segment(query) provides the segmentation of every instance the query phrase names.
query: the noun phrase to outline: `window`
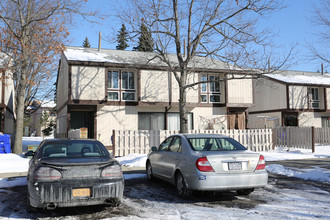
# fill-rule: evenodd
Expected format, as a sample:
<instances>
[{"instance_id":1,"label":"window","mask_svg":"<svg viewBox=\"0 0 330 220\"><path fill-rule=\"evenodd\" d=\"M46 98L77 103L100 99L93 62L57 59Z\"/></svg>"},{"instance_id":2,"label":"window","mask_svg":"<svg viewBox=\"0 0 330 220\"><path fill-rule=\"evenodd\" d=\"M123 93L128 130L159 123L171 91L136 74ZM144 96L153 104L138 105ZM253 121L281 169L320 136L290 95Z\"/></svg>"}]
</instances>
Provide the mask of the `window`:
<instances>
[{"instance_id":1,"label":"window","mask_svg":"<svg viewBox=\"0 0 330 220\"><path fill-rule=\"evenodd\" d=\"M312 108L314 109L318 109L319 107L319 92L318 88L308 88L308 95L309 101L310 103Z\"/></svg>"},{"instance_id":2,"label":"window","mask_svg":"<svg viewBox=\"0 0 330 220\"><path fill-rule=\"evenodd\" d=\"M245 147L238 142L231 138L215 138L207 137L205 138L189 138L188 140L192 149L195 151L236 151L247 150Z\"/></svg>"},{"instance_id":3,"label":"window","mask_svg":"<svg viewBox=\"0 0 330 220\"><path fill-rule=\"evenodd\" d=\"M202 103L220 103L220 97L221 93L220 82L219 76L211 75L203 75L201 76L201 80L202 82L209 81L213 81L211 82L205 83L201 83L201 94L200 98Z\"/></svg>"},{"instance_id":4,"label":"window","mask_svg":"<svg viewBox=\"0 0 330 220\"><path fill-rule=\"evenodd\" d=\"M171 130L180 130L180 114L178 113L168 113L167 116L168 128L166 129ZM193 117L192 113L188 113L188 130L192 130L193 128Z\"/></svg>"},{"instance_id":5,"label":"window","mask_svg":"<svg viewBox=\"0 0 330 220\"><path fill-rule=\"evenodd\" d=\"M142 112L144 113L138 113L138 129L141 130L165 130L165 114L163 113L148 113Z\"/></svg>"},{"instance_id":6,"label":"window","mask_svg":"<svg viewBox=\"0 0 330 220\"><path fill-rule=\"evenodd\" d=\"M164 141L163 141L159 147L159 151L168 151L169 150L169 146L173 138L171 137L168 138Z\"/></svg>"},{"instance_id":7,"label":"window","mask_svg":"<svg viewBox=\"0 0 330 220\"><path fill-rule=\"evenodd\" d=\"M141 130L166 130L164 129L173 130L180 130L180 124L179 113L167 113L167 128L165 125L165 113L142 112L141 112L139 113L138 114L138 129ZM191 130L193 129L193 117L192 113L188 113L188 129Z\"/></svg>"},{"instance_id":8,"label":"window","mask_svg":"<svg viewBox=\"0 0 330 220\"><path fill-rule=\"evenodd\" d=\"M181 152L181 138L179 137L174 137L172 142L171 143L170 148L169 146L169 151L172 152Z\"/></svg>"},{"instance_id":9,"label":"window","mask_svg":"<svg viewBox=\"0 0 330 220\"><path fill-rule=\"evenodd\" d=\"M135 73L131 71L130 71L109 70L108 73L108 100L111 101L135 101L136 99L136 80Z\"/></svg>"}]
</instances>

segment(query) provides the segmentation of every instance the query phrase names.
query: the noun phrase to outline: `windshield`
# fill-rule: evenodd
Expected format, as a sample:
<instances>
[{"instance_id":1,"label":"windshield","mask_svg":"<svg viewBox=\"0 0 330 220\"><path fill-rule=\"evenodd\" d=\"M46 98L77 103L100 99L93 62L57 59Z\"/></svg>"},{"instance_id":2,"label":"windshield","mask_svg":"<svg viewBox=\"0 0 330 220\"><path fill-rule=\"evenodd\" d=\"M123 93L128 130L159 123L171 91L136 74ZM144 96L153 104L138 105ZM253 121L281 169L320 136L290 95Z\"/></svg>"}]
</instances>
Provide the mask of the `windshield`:
<instances>
[{"instance_id":1,"label":"windshield","mask_svg":"<svg viewBox=\"0 0 330 220\"><path fill-rule=\"evenodd\" d=\"M231 138L214 138L206 137L204 138L188 138L190 144L192 149L195 151L232 151L247 150L245 147L238 142Z\"/></svg>"},{"instance_id":2,"label":"windshield","mask_svg":"<svg viewBox=\"0 0 330 220\"><path fill-rule=\"evenodd\" d=\"M99 142L95 141L78 140L72 141L73 140L69 141L57 141L45 143L40 150L41 155L40 156L44 158L73 157L77 158L82 157L109 157L109 154L106 148Z\"/></svg>"}]
</instances>

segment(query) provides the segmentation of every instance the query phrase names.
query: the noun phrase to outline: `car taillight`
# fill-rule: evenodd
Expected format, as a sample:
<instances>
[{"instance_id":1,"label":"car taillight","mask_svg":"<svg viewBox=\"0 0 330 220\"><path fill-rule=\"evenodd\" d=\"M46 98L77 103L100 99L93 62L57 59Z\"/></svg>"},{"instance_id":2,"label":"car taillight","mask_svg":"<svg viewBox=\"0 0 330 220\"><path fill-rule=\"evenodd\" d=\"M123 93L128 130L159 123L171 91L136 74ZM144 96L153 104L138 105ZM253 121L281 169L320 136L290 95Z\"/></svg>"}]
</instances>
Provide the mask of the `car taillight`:
<instances>
[{"instance_id":1,"label":"car taillight","mask_svg":"<svg viewBox=\"0 0 330 220\"><path fill-rule=\"evenodd\" d=\"M34 179L37 181L52 181L61 179L62 176L60 172L57 170L53 168L47 167L39 167L41 168L37 169L34 175Z\"/></svg>"},{"instance_id":2,"label":"car taillight","mask_svg":"<svg viewBox=\"0 0 330 220\"><path fill-rule=\"evenodd\" d=\"M207 159L206 157L201 157L203 158L199 158L196 162L196 166L199 171L206 172L214 172L214 171L211 165Z\"/></svg>"},{"instance_id":3,"label":"car taillight","mask_svg":"<svg viewBox=\"0 0 330 220\"><path fill-rule=\"evenodd\" d=\"M259 160L257 165L256 170L260 170L265 169L265 160L263 155L260 155Z\"/></svg>"},{"instance_id":4,"label":"car taillight","mask_svg":"<svg viewBox=\"0 0 330 220\"><path fill-rule=\"evenodd\" d=\"M123 176L121 168L119 165L112 165L114 166L109 166L104 168L101 174L102 177L107 177L118 178L122 178Z\"/></svg>"}]
</instances>

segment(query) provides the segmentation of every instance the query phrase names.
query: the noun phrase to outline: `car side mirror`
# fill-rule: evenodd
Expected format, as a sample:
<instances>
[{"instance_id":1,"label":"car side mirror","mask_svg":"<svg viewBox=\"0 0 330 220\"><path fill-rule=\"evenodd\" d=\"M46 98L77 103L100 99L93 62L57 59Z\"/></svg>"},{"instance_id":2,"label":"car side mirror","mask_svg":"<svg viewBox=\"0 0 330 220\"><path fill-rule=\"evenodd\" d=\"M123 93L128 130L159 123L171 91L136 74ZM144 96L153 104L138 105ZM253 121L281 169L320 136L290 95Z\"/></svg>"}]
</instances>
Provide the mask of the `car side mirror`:
<instances>
[{"instance_id":1,"label":"car side mirror","mask_svg":"<svg viewBox=\"0 0 330 220\"><path fill-rule=\"evenodd\" d=\"M33 157L35 153L34 151L29 151L23 155L27 156L25 157Z\"/></svg>"},{"instance_id":2,"label":"car side mirror","mask_svg":"<svg viewBox=\"0 0 330 220\"><path fill-rule=\"evenodd\" d=\"M152 152L154 152L158 151L158 148L155 146L154 145L151 149Z\"/></svg>"}]
</instances>

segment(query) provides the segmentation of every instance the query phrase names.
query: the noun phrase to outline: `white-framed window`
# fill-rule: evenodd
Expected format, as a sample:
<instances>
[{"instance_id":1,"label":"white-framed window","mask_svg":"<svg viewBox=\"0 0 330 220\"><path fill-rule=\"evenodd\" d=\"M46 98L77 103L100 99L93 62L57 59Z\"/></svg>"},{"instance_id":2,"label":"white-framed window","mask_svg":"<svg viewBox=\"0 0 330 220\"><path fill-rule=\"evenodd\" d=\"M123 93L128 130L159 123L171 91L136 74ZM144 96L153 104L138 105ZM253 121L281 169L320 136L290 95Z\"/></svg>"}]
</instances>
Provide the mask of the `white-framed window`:
<instances>
[{"instance_id":1,"label":"white-framed window","mask_svg":"<svg viewBox=\"0 0 330 220\"><path fill-rule=\"evenodd\" d=\"M112 70L108 70L107 94L109 102L110 101L135 101L136 99L136 75L134 71Z\"/></svg>"},{"instance_id":2,"label":"white-framed window","mask_svg":"<svg viewBox=\"0 0 330 220\"><path fill-rule=\"evenodd\" d=\"M221 99L221 94L220 81L219 76L213 75L202 75L201 77L201 81L204 82L209 81L213 81L211 82L205 83L201 83L200 89L201 87L201 92L200 99L202 103L220 103Z\"/></svg>"},{"instance_id":3,"label":"white-framed window","mask_svg":"<svg viewBox=\"0 0 330 220\"><path fill-rule=\"evenodd\" d=\"M138 115L138 129L141 130L166 130L164 129L171 130L179 130L180 128L180 124L179 113L167 113L167 125L166 127L165 120L166 114L163 112L139 112ZM193 115L192 113L188 113L188 130L192 130L193 128Z\"/></svg>"},{"instance_id":4,"label":"white-framed window","mask_svg":"<svg viewBox=\"0 0 330 220\"><path fill-rule=\"evenodd\" d=\"M315 109L319 109L320 105L319 94L319 90L320 89L316 88L311 87L313 88L308 88L308 96L311 108Z\"/></svg>"}]
</instances>

